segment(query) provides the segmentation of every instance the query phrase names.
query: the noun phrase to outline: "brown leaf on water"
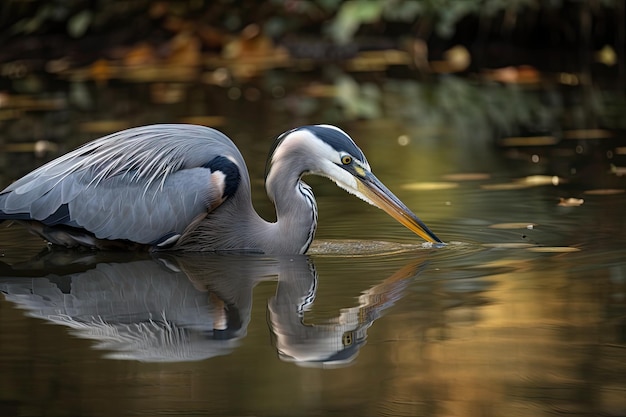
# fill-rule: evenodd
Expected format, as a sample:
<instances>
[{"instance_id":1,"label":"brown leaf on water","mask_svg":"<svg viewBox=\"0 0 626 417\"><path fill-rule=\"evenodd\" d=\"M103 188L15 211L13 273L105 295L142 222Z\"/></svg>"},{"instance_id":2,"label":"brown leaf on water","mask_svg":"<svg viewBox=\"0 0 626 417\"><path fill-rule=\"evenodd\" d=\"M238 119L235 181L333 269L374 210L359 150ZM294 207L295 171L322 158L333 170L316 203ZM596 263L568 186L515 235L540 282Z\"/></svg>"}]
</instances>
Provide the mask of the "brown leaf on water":
<instances>
[{"instance_id":1,"label":"brown leaf on water","mask_svg":"<svg viewBox=\"0 0 626 417\"><path fill-rule=\"evenodd\" d=\"M527 243L507 242L504 242L500 243L487 243L482 245L482 246L491 248L510 249L525 249L530 248L534 246L535 245Z\"/></svg>"},{"instance_id":2,"label":"brown leaf on water","mask_svg":"<svg viewBox=\"0 0 626 417\"><path fill-rule=\"evenodd\" d=\"M516 67L511 66L490 70L483 71L483 76L488 79L508 84L533 84L538 83L541 79L539 71L531 66L524 65Z\"/></svg>"},{"instance_id":3,"label":"brown leaf on water","mask_svg":"<svg viewBox=\"0 0 626 417\"><path fill-rule=\"evenodd\" d=\"M516 222L518 223L504 223L492 224L488 226L489 228L500 229L532 229L538 225L534 223L520 222Z\"/></svg>"},{"instance_id":4,"label":"brown leaf on water","mask_svg":"<svg viewBox=\"0 0 626 417\"><path fill-rule=\"evenodd\" d=\"M521 136L519 137L509 137L501 139L498 143L502 146L509 147L536 146L549 146L558 143L558 139L553 136Z\"/></svg>"},{"instance_id":5,"label":"brown leaf on water","mask_svg":"<svg viewBox=\"0 0 626 417\"><path fill-rule=\"evenodd\" d=\"M608 130L602 129L576 129L574 130L567 130L563 132L563 138L571 140L580 140L603 139L614 138L614 133Z\"/></svg>"},{"instance_id":6,"label":"brown leaf on water","mask_svg":"<svg viewBox=\"0 0 626 417\"><path fill-rule=\"evenodd\" d=\"M553 185L555 186L561 183L566 182L563 179L557 176L535 175L525 177L518 180L519 182L533 186L548 185Z\"/></svg>"},{"instance_id":7,"label":"brown leaf on water","mask_svg":"<svg viewBox=\"0 0 626 417\"><path fill-rule=\"evenodd\" d=\"M533 187L535 186L552 185L556 186L566 181L558 176L533 175L523 178L517 179L509 183L487 184L482 184L480 188L488 190L513 190Z\"/></svg>"},{"instance_id":8,"label":"brown leaf on water","mask_svg":"<svg viewBox=\"0 0 626 417\"><path fill-rule=\"evenodd\" d=\"M558 206L569 207L574 207L582 205L585 201L583 199L573 198L560 198L560 202L559 200Z\"/></svg>"},{"instance_id":9,"label":"brown leaf on water","mask_svg":"<svg viewBox=\"0 0 626 417\"><path fill-rule=\"evenodd\" d=\"M522 189L531 187L530 185L518 182L511 182L509 183L484 184L480 184L480 188L487 190L494 190L498 191L507 190L515 190Z\"/></svg>"},{"instance_id":10,"label":"brown leaf on water","mask_svg":"<svg viewBox=\"0 0 626 417\"><path fill-rule=\"evenodd\" d=\"M458 173L454 174L448 174L441 177L446 180L453 181L470 181L485 180L490 178L490 175L486 173Z\"/></svg>"},{"instance_id":11,"label":"brown leaf on water","mask_svg":"<svg viewBox=\"0 0 626 417\"><path fill-rule=\"evenodd\" d=\"M625 189L595 189L593 190L588 190L584 191L584 194L591 195L613 195L620 194L624 193Z\"/></svg>"},{"instance_id":12,"label":"brown leaf on water","mask_svg":"<svg viewBox=\"0 0 626 417\"><path fill-rule=\"evenodd\" d=\"M420 191L443 190L456 188L460 185L458 183L450 182L416 182L402 185L403 189L414 191Z\"/></svg>"},{"instance_id":13,"label":"brown leaf on water","mask_svg":"<svg viewBox=\"0 0 626 417\"><path fill-rule=\"evenodd\" d=\"M526 250L528 250L533 252L546 253L565 253L576 252L580 251L580 249L575 247L552 247L534 246L536 247L531 247Z\"/></svg>"}]
</instances>

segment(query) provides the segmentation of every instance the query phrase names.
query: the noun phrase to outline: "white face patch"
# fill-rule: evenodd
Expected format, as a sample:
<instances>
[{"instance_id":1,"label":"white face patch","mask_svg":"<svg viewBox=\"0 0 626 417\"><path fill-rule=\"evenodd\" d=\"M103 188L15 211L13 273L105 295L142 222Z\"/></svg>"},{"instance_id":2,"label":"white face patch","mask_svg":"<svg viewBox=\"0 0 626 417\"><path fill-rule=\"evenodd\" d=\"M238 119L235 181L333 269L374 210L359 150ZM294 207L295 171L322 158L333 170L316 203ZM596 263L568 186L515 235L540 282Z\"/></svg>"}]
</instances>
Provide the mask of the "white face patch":
<instances>
[{"instance_id":1,"label":"white face patch","mask_svg":"<svg viewBox=\"0 0 626 417\"><path fill-rule=\"evenodd\" d=\"M349 172L343 168L342 157L347 155L355 157L344 152L339 152L312 132L305 129L293 131L286 136L275 150L271 162L271 169L267 179L267 184L272 183L282 176L287 175L306 173L316 174L330 179L343 189L369 203L373 204L371 200L364 195L359 188L359 181ZM357 168L369 172L369 165L354 159L353 164L356 164ZM327 128L334 129L349 137L345 132L335 126L327 125L317 125ZM296 172L298 168L302 168L300 172Z\"/></svg>"}]
</instances>

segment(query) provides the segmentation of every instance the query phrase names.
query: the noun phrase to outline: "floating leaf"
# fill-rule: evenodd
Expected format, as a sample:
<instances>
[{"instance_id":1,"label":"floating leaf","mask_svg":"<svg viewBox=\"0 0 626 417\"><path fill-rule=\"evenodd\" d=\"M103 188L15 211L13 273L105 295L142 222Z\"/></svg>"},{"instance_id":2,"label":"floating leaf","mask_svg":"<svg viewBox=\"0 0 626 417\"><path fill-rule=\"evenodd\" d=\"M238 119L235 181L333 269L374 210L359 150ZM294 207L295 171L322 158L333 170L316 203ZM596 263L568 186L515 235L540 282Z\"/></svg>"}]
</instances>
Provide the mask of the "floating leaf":
<instances>
[{"instance_id":1,"label":"floating leaf","mask_svg":"<svg viewBox=\"0 0 626 417\"><path fill-rule=\"evenodd\" d=\"M527 188L535 186L552 185L556 186L566 181L558 176L534 175L515 180L510 183L486 184L481 185L481 188L489 190L513 190Z\"/></svg>"},{"instance_id":2,"label":"floating leaf","mask_svg":"<svg viewBox=\"0 0 626 417\"><path fill-rule=\"evenodd\" d=\"M503 223L493 224L488 226L489 228L500 229L533 229L538 224L523 222L519 222L517 223Z\"/></svg>"},{"instance_id":3,"label":"floating leaf","mask_svg":"<svg viewBox=\"0 0 626 417\"><path fill-rule=\"evenodd\" d=\"M602 139L613 138L614 136L613 132L603 129L578 129L574 130L567 130L563 132L563 139L579 140Z\"/></svg>"},{"instance_id":4,"label":"floating leaf","mask_svg":"<svg viewBox=\"0 0 626 417\"><path fill-rule=\"evenodd\" d=\"M565 181L557 176L535 175L530 176L517 180L522 183L534 186L545 185L552 185L556 186Z\"/></svg>"},{"instance_id":5,"label":"floating leaf","mask_svg":"<svg viewBox=\"0 0 626 417\"><path fill-rule=\"evenodd\" d=\"M448 174L443 176L442 178L447 180L454 181L468 181L485 180L490 178L490 175L486 173L458 173L456 174Z\"/></svg>"},{"instance_id":6,"label":"floating leaf","mask_svg":"<svg viewBox=\"0 0 626 417\"><path fill-rule=\"evenodd\" d=\"M590 190L584 191L584 194L591 195L614 195L624 193L625 189L593 189L595 190Z\"/></svg>"},{"instance_id":7,"label":"floating leaf","mask_svg":"<svg viewBox=\"0 0 626 417\"><path fill-rule=\"evenodd\" d=\"M520 189L529 188L530 185L518 182L512 182L508 183L485 184L483 184L479 187L486 190L499 190L497 191L506 190L516 190Z\"/></svg>"},{"instance_id":8,"label":"floating leaf","mask_svg":"<svg viewBox=\"0 0 626 417\"><path fill-rule=\"evenodd\" d=\"M405 189L415 191L443 190L456 188L460 185L458 183L450 182L416 182L402 185L402 188Z\"/></svg>"},{"instance_id":9,"label":"floating leaf","mask_svg":"<svg viewBox=\"0 0 626 417\"><path fill-rule=\"evenodd\" d=\"M531 146L546 146L553 145L558 143L558 139L553 136L530 136L526 137L509 137L501 139L499 143L502 146L510 147Z\"/></svg>"},{"instance_id":10,"label":"floating leaf","mask_svg":"<svg viewBox=\"0 0 626 417\"><path fill-rule=\"evenodd\" d=\"M525 243L504 242L502 243L491 243L483 244L482 246L491 248L512 249L525 249L530 248L535 246L533 244Z\"/></svg>"},{"instance_id":11,"label":"floating leaf","mask_svg":"<svg viewBox=\"0 0 626 417\"><path fill-rule=\"evenodd\" d=\"M585 201L583 199L573 198L560 198L560 200L558 204L558 206L569 207L573 207L582 205Z\"/></svg>"},{"instance_id":12,"label":"floating leaf","mask_svg":"<svg viewBox=\"0 0 626 417\"><path fill-rule=\"evenodd\" d=\"M537 246L535 247L531 247L526 250L528 250L533 252L546 253L564 253L577 252L581 250L579 248L571 247L545 247Z\"/></svg>"},{"instance_id":13,"label":"floating leaf","mask_svg":"<svg viewBox=\"0 0 626 417\"><path fill-rule=\"evenodd\" d=\"M525 65L517 67L511 66L485 71L484 74L485 78L507 84L531 84L539 82L541 77L539 71L533 67Z\"/></svg>"}]
</instances>

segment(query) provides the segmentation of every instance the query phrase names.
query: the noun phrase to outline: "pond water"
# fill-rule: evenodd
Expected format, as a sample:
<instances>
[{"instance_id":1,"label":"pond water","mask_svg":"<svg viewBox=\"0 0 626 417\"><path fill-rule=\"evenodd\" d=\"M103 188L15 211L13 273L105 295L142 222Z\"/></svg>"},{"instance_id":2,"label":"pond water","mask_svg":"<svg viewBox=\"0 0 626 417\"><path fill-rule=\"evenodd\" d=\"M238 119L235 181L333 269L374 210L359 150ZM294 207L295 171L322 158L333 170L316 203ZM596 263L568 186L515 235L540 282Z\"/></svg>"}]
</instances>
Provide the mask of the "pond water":
<instances>
[{"instance_id":1,"label":"pond water","mask_svg":"<svg viewBox=\"0 0 626 417\"><path fill-rule=\"evenodd\" d=\"M534 90L449 78L433 84L404 81L386 81L371 105L383 110L375 117L341 122L345 114L332 101L310 94L311 79L292 74L287 88L272 74L230 89L190 83L111 83L107 87L75 82L51 82L39 97L53 108L22 109L20 118L3 120L2 186L49 159L111 128L155 122L200 121L204 114L235 140L249 163L256 207L267 219L273 209L263 194L264 161L274 136L296 125L325 121L343 126L363 149L376 175L449 245L433 250L382 212L351 197L324 179L308 178L319 204L319 227L316 242L307 256L281 257L229 255L165 255L157 258L138 254L47 251L43 242L18 227L1 228L0 325L0 411L2 415L93 416L127 415L304 416L322 415L401 416L461 416L626 415L626 180L621 176L626 140L618 125L606 127L607 113L598 114L598 97L606 97L607 90L542 86ZM53 150L38 157L19 149L33 149L36 140L56 143ZM169 104L162 96L179 98Z\"/></svg>"}]
</instances>

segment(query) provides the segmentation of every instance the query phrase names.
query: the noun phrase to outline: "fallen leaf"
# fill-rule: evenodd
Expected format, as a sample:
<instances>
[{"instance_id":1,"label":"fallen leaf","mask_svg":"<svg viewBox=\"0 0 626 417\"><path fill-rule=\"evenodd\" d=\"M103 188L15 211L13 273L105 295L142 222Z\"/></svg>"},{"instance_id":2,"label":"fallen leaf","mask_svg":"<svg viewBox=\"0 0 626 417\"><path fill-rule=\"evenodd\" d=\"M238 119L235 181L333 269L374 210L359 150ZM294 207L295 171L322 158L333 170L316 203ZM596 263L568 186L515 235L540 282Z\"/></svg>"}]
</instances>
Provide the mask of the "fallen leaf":
<instances>
[{"instance_id":1,"label":"fallen leaf","mask_svg":"<svg viewBox=\"0 0 626 417\"><path fill-rule=\"evenodd\" d=\"M529 248L534 246L533 244L525 243L517 243L506 242L502 243L491 243L483 244L482 246L491 248L512 249L524 249Z\"/></svg>"},{"instance_id":2,"label":"fallen leaf","mask_svg":"<svg viewBox=\"0 0 626 417\"><path fill-rule=\"evenodd\" d=\"M532 175L518 180L519 182L530 185L534 186L545 185L552 185L556 186L565 181L557 176L536 175Z\"/></svg>"},{"instance_id":3,"label":"fallen leaf","mask_svg":"<svg viewBox=\"0 0 626 417\"><path fill-rule=\"evenodd\" d=\"M582 205L585 201L583 199L573 198L560 198L560 200L558 204L558 206L569 207L573 207Z\"/></svg>"},{"instance_id":4,"label":"fallen leaf","mask_svg":"<svg viewBox=\"0 0 626 417\"><path fill-rule=\"evenodd\" d=\"M564 253L577 252L581 250L579 248L571 247L550 247L534 246L536 247L531 247L526 250L528 250L533 252L548 253Z\"/></svg>"},{"instance_id":5,"label":"fallen leaf","mask_svg":"<svg viewBox=\"0 0 626 417\"><path fill-rule=\"evenodd\" d=\"M503 223L493 224L488 226L489 228L500 229L533 229L538 224L523 222L519 222L517 223Z\"/></svg>"},{"instance_id":6,"label":"fallen leaf","mask_svg":"<svg viewBox=\"0 0 626 417\"><path fill-rule=\"evenodd\" d=\"M529 188L530 185L519 182L511 182L509 183L484 184L480 184L480 188L487 190L495 190L499 191L504 190L516 190L520 189Z\"/></svg>"},{"instance_id":7,"label":"fallen leaf","mask_svg":"<svg viewBox=\"0 0 626 417\"><path fill-rule=\"evenodd\" d=\"M531 66L524 65L517 67L511 66L490 70L483 71L485 78L496 81L509 84L531 84L538 83L541 79L539 71Z\"/></svg>"},{"instance_id":8,"label":"fallen leaf","mask_svg":"<svg viewBox=\"0 0 626 417\"><path fill-rule=\"evenodd\" d=\"M490 178L490 175L486 173L458 173L456 174L448 174L443 176L442 178L447 180L454 181L466 181L485 180Z\"/></svg>"},{"instance_id":9,"label":"fallen leaf","mask_svg":"<svg viewBox=\"0 0 626 417\"><path fill-rule=\"evenodd\" d=\"M603 129L577 129L573 130L567 130L563 132L563 139L577 140L602 139L613 138L614 136L613 132Z\"/></svg>"},{"instance_id":10,"label":"fallen leaf","mask_svg":"<svg viewBox=\"0 0 626 417\"><path fill-rule=\"evenodd\" d=\"M591 195L614 195L624 193L625 189L593 189L595 190L590 190L584 191L584 194Z\"/></svg>"},{"instance_id":11,"label":"fallen leaf","mask_svg":"<svg viewBox=\"0 0 626 417\"><path fill-rule=\"evenodd\" d=\"M403 185L401 188L414 191L420 190L418 191L431 190L442 190L451 189L455 188L459 186L459 184L452 182L416 182Z\"/></svg>"},{"instance_id":12,"label":"fallen leaf","mask_svg":"<svg viewBox=\"0 0 626 417\"><path fill-rule=\"evenodd\" d=\"M518 137L509 137L501 139L498 143L502 146L510 147L531 146L546 146L553 145L558 143L558 139L553 136L522 136Z\"/></svg>"}]
</instances>

